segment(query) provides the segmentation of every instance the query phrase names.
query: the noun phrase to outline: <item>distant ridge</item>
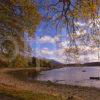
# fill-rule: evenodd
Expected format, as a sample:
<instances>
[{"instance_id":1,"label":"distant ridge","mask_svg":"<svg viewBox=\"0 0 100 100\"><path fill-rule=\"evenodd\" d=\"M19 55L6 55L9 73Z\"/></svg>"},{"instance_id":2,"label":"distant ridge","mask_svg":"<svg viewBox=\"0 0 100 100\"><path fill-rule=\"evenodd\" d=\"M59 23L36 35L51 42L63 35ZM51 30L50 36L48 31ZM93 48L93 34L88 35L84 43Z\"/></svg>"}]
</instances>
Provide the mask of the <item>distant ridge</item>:
<instances>
[{"instance_id":1,"label":"distant ridge","mask_svg":"<svg viewBox=\"0 0 100 100\"><path fill-rule=\"evenodd\" d=\"M88 63L85 63L82 65L87 66L100 66L100 62L92 62Z\"/></svg>"},{"instance_id":2,"label":"distant ridge","mask_svg":"<svg viewBox=\"0 0 100 100\"><path fill-rule=\"evenodd\" d=\"M64 64L64 66L74 66L72 67L76 66L74 67L83 66L100 66L100 62L87 62L89 63L79 64L81 63L77 64L76 63L70 64Z\"/></svg>"}]
</instances>

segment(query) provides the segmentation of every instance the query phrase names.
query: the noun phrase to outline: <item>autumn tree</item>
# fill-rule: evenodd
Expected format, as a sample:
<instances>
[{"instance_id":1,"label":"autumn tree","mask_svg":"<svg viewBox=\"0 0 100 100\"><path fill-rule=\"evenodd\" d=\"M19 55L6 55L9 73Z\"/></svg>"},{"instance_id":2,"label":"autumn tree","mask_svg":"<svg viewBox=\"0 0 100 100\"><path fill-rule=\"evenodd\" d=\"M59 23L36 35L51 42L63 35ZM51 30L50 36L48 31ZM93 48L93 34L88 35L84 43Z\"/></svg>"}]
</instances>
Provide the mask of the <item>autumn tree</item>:
<instances>
[{"instance_id":1,"label":"autumn tree","mask_svg":"<svg viewBox=\"0 0 100 100\"><path fill-rule=\"evenodd\" d=\"M11 55L13 55L8 52L14 51L15 46L18 45L19 51L22 51L26 48L23 47L25 46L24 43L25 42L24 39L24 33L27 32L30 37L34 36L34 33L37 26L41 20L41 16L38 11L37 6L34 1L30 0L0 0L0 54L5 54L6 56ZM11 43L8 42L13 42Z\"/></svg>"},{"instance_id":2,"label":"autumn tree","mask_svg":"<svg viewBox=\"0 0 100 100\"><path fill-rule=\"evenodd\" d=\"M9 64L7 67L15 67L22 68L29 67L28 61L27 57L25 57L21 55L17 55L15 59L10 63Z\"/></svg>"}]
</instances>

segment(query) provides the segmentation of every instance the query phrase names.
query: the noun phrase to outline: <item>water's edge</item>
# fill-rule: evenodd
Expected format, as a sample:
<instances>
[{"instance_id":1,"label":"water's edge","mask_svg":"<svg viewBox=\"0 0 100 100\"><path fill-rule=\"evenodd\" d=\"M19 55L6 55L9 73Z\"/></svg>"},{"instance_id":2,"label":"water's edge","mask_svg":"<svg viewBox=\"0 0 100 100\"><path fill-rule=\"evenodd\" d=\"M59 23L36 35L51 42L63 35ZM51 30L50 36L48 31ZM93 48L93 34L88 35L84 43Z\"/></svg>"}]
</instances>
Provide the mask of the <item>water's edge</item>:
<instances>
[{"instance_id":1,"label":"water's edge","mask_svg":"<svg viewBox=\"0 0 100 100\"><path fill-rule=\"evenodd\" d=\"M66 67L62 68L54 69L49 70L40 72L40 73L36 78L36 80L41 81L50 81L54 83L65 84L73 85L78 86L84 86L93 87L100 88L100 80L91 80L90 77L100 77L100 67L96 66L98 67Z\"/></svg>"}]
</instances>

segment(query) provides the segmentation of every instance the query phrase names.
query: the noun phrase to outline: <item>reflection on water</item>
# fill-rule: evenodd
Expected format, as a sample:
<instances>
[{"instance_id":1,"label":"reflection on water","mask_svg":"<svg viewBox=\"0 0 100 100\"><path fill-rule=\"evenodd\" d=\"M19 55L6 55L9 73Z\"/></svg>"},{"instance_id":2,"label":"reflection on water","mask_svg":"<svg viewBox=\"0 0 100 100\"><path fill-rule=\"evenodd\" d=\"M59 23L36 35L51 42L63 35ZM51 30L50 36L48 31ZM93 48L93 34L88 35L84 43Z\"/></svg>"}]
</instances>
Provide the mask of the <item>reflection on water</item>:
<instances>
[{"instance_id":1,"label":"reflection on water","mask_svg":"<svg viewBox=\"0 0 100 100\"><path fill-rule=\"evenodd\" d=\"M39 76L38 75L37 80L46 81L50 81L63 84L78 85L83 86L96 87L100 88L100 80L90 80L90 77L100 77L100 67L67 67L65 68L55 69L47 71L45 71L41 72Z\"/></svg>"}]
</instances>

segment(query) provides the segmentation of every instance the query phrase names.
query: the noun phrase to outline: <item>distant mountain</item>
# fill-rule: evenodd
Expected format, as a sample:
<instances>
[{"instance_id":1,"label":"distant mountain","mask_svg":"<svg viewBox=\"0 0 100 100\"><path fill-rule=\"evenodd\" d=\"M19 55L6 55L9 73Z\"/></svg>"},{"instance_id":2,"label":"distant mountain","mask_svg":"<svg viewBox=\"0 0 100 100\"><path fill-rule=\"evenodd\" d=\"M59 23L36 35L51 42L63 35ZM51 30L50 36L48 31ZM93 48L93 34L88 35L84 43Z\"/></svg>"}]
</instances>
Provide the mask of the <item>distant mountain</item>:
<instances>
[{"instance_id":1,"label":"distant mountain","mask_svg":"<svg viewBox=\"0 0 100 100\"><path fill-rule=\"evenodd\" d=\"M63 66L74 66L72 67L76 66L74 67L86 66L100 66L100 62L87 62L89 63L79 64L74 63L72 64L66 64Z\"/></svg>"},{"instance_id":2,"label":"distant mountain","mask_svg":"<svg viewBox=\"0 0 100 100\"><path fill-rule=\"evenodd\" d=\"M50 60L52 63L57 64L64 64L53 59L47 59Z\"/></svg>"}]
</instances>

